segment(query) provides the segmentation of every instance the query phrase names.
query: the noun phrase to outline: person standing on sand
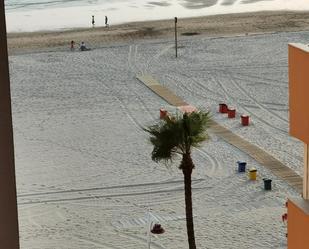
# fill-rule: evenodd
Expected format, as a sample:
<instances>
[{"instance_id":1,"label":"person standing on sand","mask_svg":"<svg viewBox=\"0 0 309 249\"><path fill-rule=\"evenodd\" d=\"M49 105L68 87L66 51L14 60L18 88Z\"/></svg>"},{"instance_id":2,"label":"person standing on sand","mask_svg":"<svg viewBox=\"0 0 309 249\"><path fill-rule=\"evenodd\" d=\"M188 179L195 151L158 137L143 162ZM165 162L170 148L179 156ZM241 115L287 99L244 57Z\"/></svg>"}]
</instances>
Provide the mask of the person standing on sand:
<instances>
[{"instance_id":1,"label":"person standing on sand","mask_svg":"<svg viewBox=\"0 0 309 249\"><path fill-rule=\"evenodd\" d=\"M92 25L94 28L95 24L94 15L92 15Z\"/></svg>"},{"instance_id":2,"label":"person standing on sand","mask_svg":"<svg viewBox=\"0 0 309 249\"><path fill-rule=\"evenodd\" d=\"M72 40L70 43L70 48L72 52L75 48L74 46L75 44L75 42Z\"/></svg>"},{"instance_id":3,"label":"person standing on sand","mask_svg":"<svg viewBox=\"0 0 309 249\"><path fill-rule=\"evenodd\" d=\"M105 16L105 26L108 27L109 26L108 23L108 18L109 17Z\"/></svg>"}]
</instances>

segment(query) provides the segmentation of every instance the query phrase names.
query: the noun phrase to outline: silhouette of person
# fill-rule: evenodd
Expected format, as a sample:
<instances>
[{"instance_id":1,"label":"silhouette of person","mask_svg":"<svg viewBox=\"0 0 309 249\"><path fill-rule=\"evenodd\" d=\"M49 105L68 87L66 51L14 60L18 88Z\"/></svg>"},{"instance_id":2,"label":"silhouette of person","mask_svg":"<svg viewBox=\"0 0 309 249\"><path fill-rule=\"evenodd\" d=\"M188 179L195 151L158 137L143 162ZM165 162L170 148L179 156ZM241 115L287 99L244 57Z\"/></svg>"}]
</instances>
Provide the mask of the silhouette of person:
<instances>
[{"instance_id":1,"label":"silhouette of person","mask_svg":"<svg viewBox=\"0 0 309 249\"><path fill-rule=\"evenodd\" d=\"M109 17L105 16L105 26L108 27L109 26L108 23L108 18Z\"/></svg>"},{"instance_id":2,"label":"silhouette of person","mask_svg":"<svg viewBox=\"0 0 309 249\"><path fill-rule=\"evenodd\" d=\"M74 46L75 44L75 42L72 40L70 43L70 48L72 52L75 48Z\"/></svg>"},{"instance_id":3,"label":"silhouette of person","mask_svg":"<svg viewBox=\"0 0 309 249\"><path fill-rule=\"evenodd\" d=\"M80 45L80 50L82 51L86 51L87 49L85 43L82 41Z\"/></svg>"},{"instance_id":4,"label":"silhouette of person","mask_svg":"<svg viewBox=\"0 0 309 249\"><path fill-rule=\"evenodd\" d=\"M92 15L92 26L94 27L95 24L94 15Z\"/></svg>"}]
</instances>

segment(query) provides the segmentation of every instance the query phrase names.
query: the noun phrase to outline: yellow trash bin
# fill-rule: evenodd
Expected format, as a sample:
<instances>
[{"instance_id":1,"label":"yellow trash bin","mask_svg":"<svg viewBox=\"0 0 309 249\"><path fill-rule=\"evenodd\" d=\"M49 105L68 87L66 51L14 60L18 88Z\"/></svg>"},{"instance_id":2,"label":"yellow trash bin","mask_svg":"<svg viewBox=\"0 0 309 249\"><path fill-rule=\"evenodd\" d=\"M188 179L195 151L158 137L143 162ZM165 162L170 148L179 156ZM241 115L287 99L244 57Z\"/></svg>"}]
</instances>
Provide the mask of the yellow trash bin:
<instances>
[{"instance_id":1,"label":"yellow trash bin","mask_svg":"<svg viewBox=\"0 0 309 249\"><path fill-rule=\"evenodd\" d=\"M257 174L257 169L253 168L249 170L249 179L252 180L256 180Z\"/></svg>"}]
</instances>

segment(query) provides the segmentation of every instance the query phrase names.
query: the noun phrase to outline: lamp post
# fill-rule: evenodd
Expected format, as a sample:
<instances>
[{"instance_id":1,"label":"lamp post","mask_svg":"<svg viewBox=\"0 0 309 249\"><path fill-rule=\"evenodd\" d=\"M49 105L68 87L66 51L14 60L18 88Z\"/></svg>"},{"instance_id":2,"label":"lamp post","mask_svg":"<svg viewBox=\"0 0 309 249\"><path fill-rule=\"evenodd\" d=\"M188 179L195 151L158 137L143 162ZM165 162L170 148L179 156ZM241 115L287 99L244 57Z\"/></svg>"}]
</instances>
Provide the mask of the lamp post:
<instances>
[{"instance_id":1,"label":"lamp post","mask_svg":"<svg viewBox=\"0 0 309 249\"><path fill-rule=\"evenodd\" d=\"M17 200L16 193L15 174L14 151L12 122L10 88L8 60L7 43L6 28L5 16L4 1L0 1L0 248L7 249L19 249L19 243L18 219L17 210Z\"/></svg>"},{"instance_id":2,"label":"lamp post","mask_svg":"<svg viewBox=\"0 0 309 249\"><path fill-rule=\"evenodd\" d=\"M178 21L177 17L174 18L175 24L175 51L176 55L175 53L176 57L177 59L177 54L178 56L177 51L177 21Z\"/></svg>"},{"instance_id":3,"label":"lamp post","mask_svg":"<svg viewBox=\"0 0 309 249\"><path fill-rule=\"evenodd\" d=\"M161 226L159 223L155 223L154 227L153 225L156 219L153 219L152 215L149 208L148 212L148 216L147 233L147 249L150 249L151 243L151 233L157 234L161 234L165 232L165 231Z\"/></svg>"},{"instance_id":4,"label":"lamp post","mask_svg":"<svg viewBox=\"0 0 309 249\"><path fill-rule=\"evenodd\" d=\"M152 249L150 248L151 244L151 230L153 223L153 221L149 221L148 223L147 234L147 249Z\"/></svg>"}]
</instances>

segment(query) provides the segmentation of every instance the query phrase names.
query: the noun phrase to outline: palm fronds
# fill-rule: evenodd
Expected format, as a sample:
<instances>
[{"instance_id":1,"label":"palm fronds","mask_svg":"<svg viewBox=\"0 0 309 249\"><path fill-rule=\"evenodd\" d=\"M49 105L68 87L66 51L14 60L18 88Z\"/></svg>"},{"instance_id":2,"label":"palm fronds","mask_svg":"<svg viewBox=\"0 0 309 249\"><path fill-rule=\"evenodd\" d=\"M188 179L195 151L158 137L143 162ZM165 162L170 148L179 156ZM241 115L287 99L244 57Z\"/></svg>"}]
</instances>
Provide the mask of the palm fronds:
<instances>
[{"instance_id":1,"label":"palm fronds","mask_svg":"<svg viewBox=\"0 0 309 249\"><path fill-rule=\"evenodd\" d=\"M209 112L197 111L199 112L193 112L189 114L182 114L178 113L163 120L154 125L153 125L143 129L150 134L150 141L154 147L152 153L152 160L157 162L162 160L167 161L171 160L177 154L182 154L187 153L191 146L196 147L202 142L208 138L206 131L209 125Z\"/></svg>"}]
</instances>

